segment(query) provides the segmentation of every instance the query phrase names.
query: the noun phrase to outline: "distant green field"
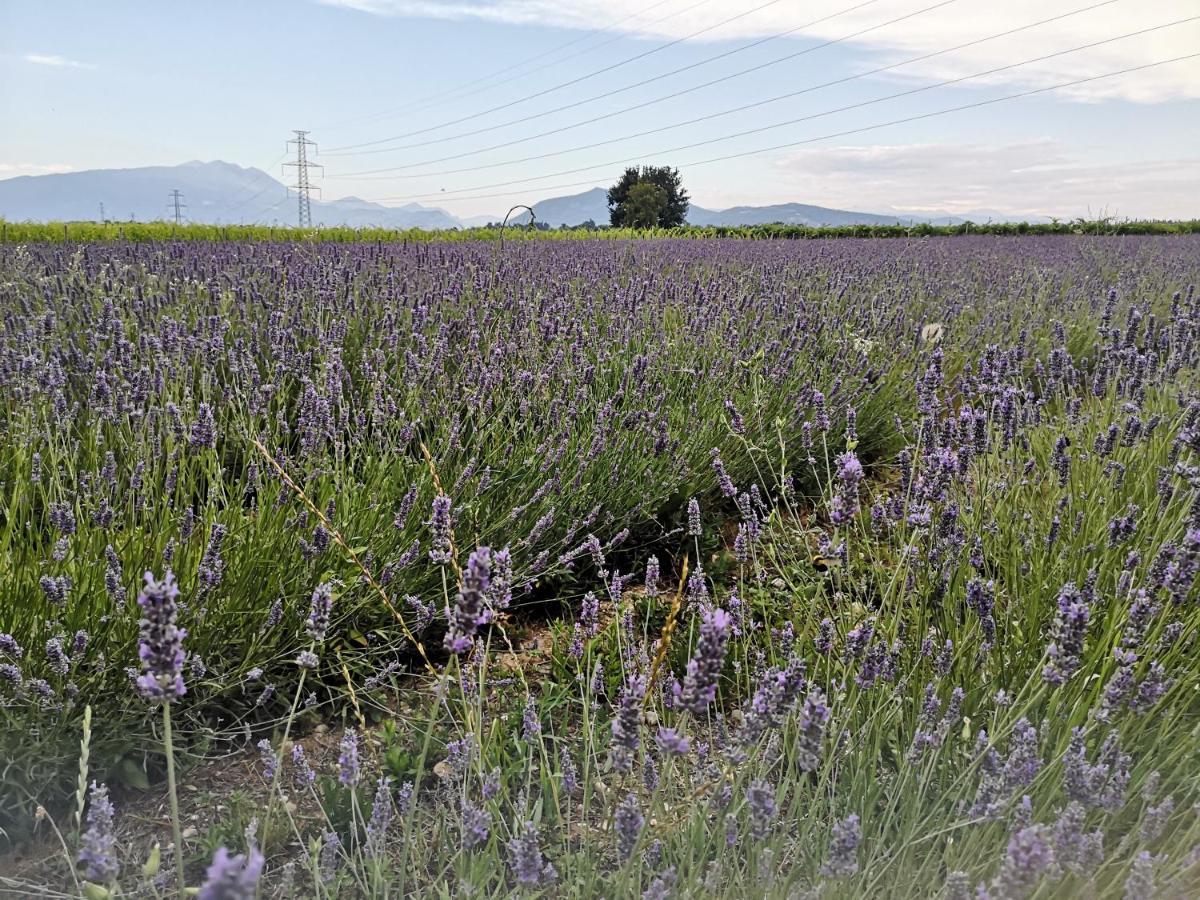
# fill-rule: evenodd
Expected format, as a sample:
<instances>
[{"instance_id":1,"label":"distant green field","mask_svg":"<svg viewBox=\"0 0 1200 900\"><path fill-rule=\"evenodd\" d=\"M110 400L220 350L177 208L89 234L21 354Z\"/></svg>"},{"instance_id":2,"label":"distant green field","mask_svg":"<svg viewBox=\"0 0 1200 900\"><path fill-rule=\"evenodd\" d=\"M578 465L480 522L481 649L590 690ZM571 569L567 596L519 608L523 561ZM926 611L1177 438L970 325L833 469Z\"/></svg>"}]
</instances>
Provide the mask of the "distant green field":
<instances>
[{"instance_id":1,"label":"distant green field","mask_svg":"<svg viewBox=\"0 0 1200 900\"><path fill-rule=\"evenodd\" d=\"M1141 221L1079 220L1038 224L1012 223L894 226L864 225L817 227L778 224L751 226L686 226L674 229L572 228L550 229L511 225L504 229L505 239L534 238L567 239L594 238L624 239L654 237L772 239L803 239L841 237L901 238L914 236L989 235L1155 235L1200 233L1200 219L1180 221ZM487 227L447 230L328 227L309 229L255 225L176 225L166 222L130 223L67 222L19 223L0 220L0 242L61 241L135 241L180 240L227 241L231 240L359 242L381 241L454 242L498 239L501 229Z\"/></svg>"}]
</instances>

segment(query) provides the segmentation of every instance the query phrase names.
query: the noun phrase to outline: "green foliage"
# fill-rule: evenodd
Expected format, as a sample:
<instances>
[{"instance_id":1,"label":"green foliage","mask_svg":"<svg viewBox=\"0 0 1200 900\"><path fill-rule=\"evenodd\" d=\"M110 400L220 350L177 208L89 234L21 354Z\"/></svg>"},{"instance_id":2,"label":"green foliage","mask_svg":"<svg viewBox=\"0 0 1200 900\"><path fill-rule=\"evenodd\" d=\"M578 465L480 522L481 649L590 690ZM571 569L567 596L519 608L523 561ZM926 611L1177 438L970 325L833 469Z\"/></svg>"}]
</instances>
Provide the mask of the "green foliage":
<instances>
[{"instance_id":1,"label":"green foliage","mask_svg":"<svg viewBox=\"0 0 1200 900\"><path fill-rule=\"evenodd\" d=\"M611 224L618 228L644 229L653 227L675 229L685 224L689 201L678 170L665 166L628 167L607 194ZM647 186L657 187L656 191Z\"/></svg>"},{"instance_id":2,"label":"green foliage","mask_svg":"<svg viewBox=\"0 0 1200 900\"><path fill-rule=\"evenodd\" d=\"M614 210L614 215L619 215L624 225L635 228L648 228L658 226L668 203L666 193L660 186L647 182L639 182L631 188L619 211Z\"/></svg>"},{"instance_id":3,"label":"green foliage","mask_svg":"<svg viewBox=\"0 0 1200 900\"><path fill-rule=\"evenodd\" d=\"M537 229L507 227L503 232L504 241L537 240L613 239L618 240L667 236L702 240L712 238L783 240L838 238L895 238L982 235L1018 236L1025 235L1163 235L1200 233L1200 220L1090 220L1080 219L1067 222L1037 223L964 223L956 225L859 225L818 227L778 224L747 226L692 226L684 224L650 229L599 226L589 221L577 226L548 230L544 223ZM346 242L395 242L430 243L498 240L501 232L498 224L475 228L442 230L324 227L312 229L251 225L176 225L165 222L135 223L55 222L45 223L9 222L0 219L0 242L162 241L167 240L200 241Z\"/></svg>"}]
</instances>

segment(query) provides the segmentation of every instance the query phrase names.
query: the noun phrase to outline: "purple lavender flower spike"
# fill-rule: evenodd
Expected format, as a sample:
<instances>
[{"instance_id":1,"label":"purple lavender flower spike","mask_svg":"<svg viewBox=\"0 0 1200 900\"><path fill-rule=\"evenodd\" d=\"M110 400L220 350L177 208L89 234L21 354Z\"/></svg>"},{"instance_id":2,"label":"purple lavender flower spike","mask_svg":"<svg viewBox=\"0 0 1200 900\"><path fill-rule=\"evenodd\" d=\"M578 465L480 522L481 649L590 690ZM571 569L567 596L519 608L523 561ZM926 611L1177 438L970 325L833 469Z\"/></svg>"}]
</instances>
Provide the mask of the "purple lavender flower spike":
<instances>
[{"instance_id":1,"label":"purple lavender flower spike","mask_svg":"<svg viewBox=\"0 0 1200 900\"><path fill-rule=\"evenodd\" d=\"M306 630L310 638L316 643L320 644L325 640L330 624L330 619L333 601L333 583L326 582L318 585L311 596L310 613L306 623Z\"/></svg>"},{"instance_id":2,"label":"purple lavender flower spike","mask_svg":"<svg viewBox=\"0 0 1200 900\"><path fill-rule=\"evenodd\" d=\"M642 900L669 900L677 878L677 872L675 867L671 866L656 875L642 895Z\"/></svg>"},{"instance_id":3,"label":"purple lavender flower spike","mask_svg":"<svg viewBox=\"0 0 1200 900\"><path fill-rule=\"evenodd\" d=\"M491 567L491 553L489 547L478 547L470 556L454 606L446 610L449 626L443 645L452 653L461 654L470 649L479 627L489 621L489 613L485 604L485 598L489 588Z\"/></svg>"},{"instance_id":4,"label":"purple lavender flower spike","mask_svg":"<svg viewBox=\"0 0 1200 900\"><path fill-rule=\"evenodd\" d=\"M992 886L993 894L1000 898L1027 897L1046 872L1054 866L1055 862L1053 845L1049 839L1049 827L1044 825L1030 825L1019 830L1010 838L1005 858Z\"/></svg>"},{"instance_id":5,"label":"purple lavender flower spike","mask_svg":"<svg viewBox=\"0 0 1200 900\"><path fill-rule=\"evenodd\" d=\"M297 743L292 748L293 779L296 787L302 790L310 788L316 782L316 774L309 764L302 745Z\"/></svg>"},{"instance_id":6,"label":"purple lavender flower spike","mask_svg":"<svg viewBox=\"0 0 1200 900\"><path fill-rule=\"evenodd\" d=\"M107 787L93 781L90 788L87 818L87 828L81 838L78 856L78 862L85 867L85 875L89 881L102 885L110 884L118 876L120 868L116 850L117 841L113 825L115 815L113 806L108 797Z\"/></svg>"},{"instance_id":7,"label":"purple lavender flower spike","mask_svg":"<svg viewBox=\"0 0 1200 900\"><path fill-rule=\"evenodd\" d=\"M430 521L431 535L431 542L430 559L437 565L448 565L451 560L451 501L448 496L441 494L434 498L432 505L432 516Z\"/></svg>"},{"instance_id":8,"label":"purple lavender flower spike","mask_svg":"<svg viewBox=\"0 0 1200 900\"><path fill-rule=\"evenodd\" d=\"M215 447L216 439L216 429L213 413L210 404L202 402L197 409L197 417L191 428L189 439L190 446L194 448L206 448L211 449Z\"/></svg>"},{"instance_id":9,"label":"purple lavender flower spike","mask_svg":"<svg viewBox=\"0 0 1200 900\"><path fill-rule=\"evenodd\" d=\"M715 608L705 614L700 630L700 636L695 653L687 666L687 670L682 686L677 682L674 687L674 698L677 705L697 715L703 715L716 696L718 678L724 665L732 620L723 609Z\"/></svg>"},{"instance_id":10,"label":"purple lavender flower spike","mask_svg":"<svg viewBox=\"0 0 1200 900\"><path fill-rule=\"evenodd\" d=\"M352 728L345 732L341 741L338 763L338 779L341 784L348 787L352 787L358 783L360 772L358 733Z\"/></svg>"},{"instance_id":11,"label":"purple lavender flower spike","mask_svg":"<svg viewBox=\"0 0 1200 900\"><path fill-rule=\"evenodd\" d=\"M711 452L712 464L714 470L717 476L719 489L724 496L728 498L732 498L736 496L737 490L725 467L724 463L717 448L713 448Z\"/></svg>"},{"instance_id":12,"label":"purple lavender flower spike","mask_svg":"<svg viewBox=\"0 0 1200 900\"><path fill-rule=\"evenodd\" d=\"M379 857L383 851L389 827L395 812L395 806L391 792L391 778L382 774L377 781L376 791L373 799L371 816L366 827L366 855L373 859Z\"/></svg>"},{"instance_id":13,"label":"purple lavender flower spike","mask_svg":"<svg viewBox=\"0 0 1200 900\"><path fill-rule=\"evenodd\" d=\"M53 637L47 640L45 649L46 653L46 659L52 671L61 677L65 677L70 670L71 662L63 647L62 637Z\"/></svg>"},{"instance_id":14,"label":"purple lavender flower spike","mask_svg":"<svg viewBox=\"0 0 1200 900\"><path fill-rule=\"evenodd\" d=\"M751 833L756 840L762 840L766 838L772 829L777 813L777 808L775 798L775 788L770 782L764 779L755 779L750 782L746 793L747 803L750 809Z\"/></svg>"},{"instance_id":15,"label":"purple lavender flower spike","mask_svg":"<svg viewBox=\"0 0 1200 900\"><path fill-rule=\"evenodd\" d=\"M468 850L475 850L484 846L487 842L490 835L491 821L490 811L464 800L461 809L461 825L463 846Z\"/></svg>"},{"instance_id":16,"label":"purple lavender flower spike","mask_svg":"<svg viewBox=\"0 0 1200 900\"><path fill-rule=\"evenodd\" d=\"M247 854L231 855L225 847L218 848L206 873L206 878L197 895L198 900L252 900L256 897L264 863L264 857L256 847L251 846Z\"/></svg>"},{"instance_id":17,"label":"purple lavender flower spike","mask_svg":"<svg viewBox=\"0 0 1200 900\"><path fill-rule=\"evenodd\" d=\"M1060 686L1075 673L1079 667L1089 623L1090 611L1086 597L1073 584L1069 583L1062 588L1057 601L1057 612L1052 631L1052 639L1046 651L1049 662L1044 669L1043 677L1046 682Z\"/></svg>"},{"instance_id":18,"label":"purple lavender flower spike","mask_svg":"<svg viewBox=\"0 0 1200 900\"><path fill-rule=\"evenodd\" d=\"M263 780L269 783L273 781L278 770L279 762L279 757L273 748L269 740L265 738L258 742L257 746L260 752L260 757L263 765L262 774Z\"/></svg>"},{"instance_id":19,"label":"purple lavender flower spike","mask_svg":"<svg viewBox=\"0 0 1200 900\"><path fill-rule=\"evenodd\" d=\"M857 516L860 510L859 487L864 477L864 470L856 455L851 450L837 456L835 474L837 486L830 504L830 519L836 525L844 524Z\"/></svg>"},{"instance_id":20,"label":"purple lavender flower spike","mask_svg":"<svg viewBox=\"0 0 1200 900\"><path fill-rule=\"evenodd\" d=\"M622 800L618 806L614 819L614 830L617 836L618 859L622 862L628 862L632 856L645 823L639 802L635 794L629 792Z\"/></svg>"},{"instance_id":21,"label":"purple lavender flower spike","mask_svg":"<svg viewBox=\"0 0 1200 900\"><path fill-rule=\"evenodd\" d=\"M859 867L857 852L861 837L861 829L859 817L855 814L851 814L845 819L834 824L826 861L821 870L827 877L838 878L855 874Z\"/></svg>"},{"instance_id":22,"label":"purple lavender flower spike","mask_svg":"<svg viewBox=\"0 0 1200 900\"><path fill-rule=\"evenodd\" d=\"M533 822L527 820L522 822L518 831L507 843L509 865L519 885L532 887L552 883L558 877L553 866L544 860L540 847L540 841L538 829Z\"/></svg>"},{"instance_id":23,"label":"purple lavender flower spike","mask_svg":"<svg viewBox=\"0 0 1200 900\"><path fill-rule=\"evenodd\" d=\"M647 596L652 598L657 596L659 592L660 564L657 556L651 556L647 562L645 581L645 591Z\"/></svg>"},{"instance_id":24,"label":"purple lavender flower spike","mask_svg":"<svg viewBox=\"0 0 1200 900\"><path fill-rule=\"evenodd\" d=\"M144 698L157 703L169 703L185 695L186 689L182 675L185 653L182 645L187 632L176 624L179 592L172 573L169 569L161 582L156 581L150 571L144 574L145 585L137 600L141 610L139 652L142 673L136 680L137 688Z\"/></svg>"},{"instance_id":25,"label":"purple lavender flower spike","mask_svg":"<svg viewBox=\"0 0 1200 900\"><path fill-rule=\"evenodd\" d=\"M0 653L8 656L13 659L20 660L24 655L24 648L15 640L11 634L5 633L0 633Z\"/></svg>"},{"instance_id":26,"label":"purple lavender flower spike","mask_svg":"<svg viewBox=\"0 0 1200 900\"><path fill-rule=\"evenodd\" d=\"M690 742L688 738L672 728L660 727L657 732L655 740L661 752L668 755L686 755L690 749Z\"/></svg>"},{"instance_id":27,"label":"purple lavender flower spike","mask_svg":"<svg viewBox=\"0 0 1200 900\"><path fill-rule=\"evenodd\" d=\"M622 693L618 710L611 724L612 738L610 757L614 770L621 773L627 773L631 771L640 743L641 705L646 689L646 679L640 676L631 676Z\"/></svg>"}]
</instances>

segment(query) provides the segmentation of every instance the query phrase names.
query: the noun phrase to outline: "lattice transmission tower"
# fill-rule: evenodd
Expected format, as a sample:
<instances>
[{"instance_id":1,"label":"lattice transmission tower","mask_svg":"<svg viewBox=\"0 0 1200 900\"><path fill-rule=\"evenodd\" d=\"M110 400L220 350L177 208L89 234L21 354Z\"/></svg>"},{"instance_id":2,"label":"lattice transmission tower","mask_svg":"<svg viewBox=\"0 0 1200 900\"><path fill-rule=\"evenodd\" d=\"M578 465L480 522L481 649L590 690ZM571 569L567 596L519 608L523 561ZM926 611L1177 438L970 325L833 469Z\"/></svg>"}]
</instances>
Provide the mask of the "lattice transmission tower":
<instances>
[{"instance_id":1,"label":"lattice transmission tower","mask_svg":"<svg viewBox=\"0 0 1200 900\"><path fill-rule=\"evenodd\" d=\"M312 148L315 154L317 147L316 143L307 139L309 132L304 130L294 130L296 137L288 142L289 147L295 146L296 156L295 160L284 164L285 168L294 168L296 172L295 183L289 186L297 192L298 202L298 225L303 228L312 228L311 218L310 195L313 190L319 193L320 189L310 184L309 169L324 169L319 164L313 163L309 160L308 148Z\"/></svg>"},{"instance_id":2,"label":"lattice transmission tower","mask_svg":"<svg viewBox=\"0 0 1200 900\"><path fill-rule=\"evenodd\" d=\"M169 199L169 205L172 207L174 222L177 227L182 224L183 212L187 205L183 203L183 194L177 189L173 189Z\"/></svg>"}]
</instances>

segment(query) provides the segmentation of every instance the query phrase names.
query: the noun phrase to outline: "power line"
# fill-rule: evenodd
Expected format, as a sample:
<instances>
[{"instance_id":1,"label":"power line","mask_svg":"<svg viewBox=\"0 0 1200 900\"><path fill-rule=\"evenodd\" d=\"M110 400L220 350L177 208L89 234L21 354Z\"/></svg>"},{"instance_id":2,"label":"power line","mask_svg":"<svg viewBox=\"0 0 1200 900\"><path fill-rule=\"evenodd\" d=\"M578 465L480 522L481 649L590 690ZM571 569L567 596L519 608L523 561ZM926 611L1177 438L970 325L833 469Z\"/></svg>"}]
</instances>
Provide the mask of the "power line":
<instances>
[{"instance_id":1,"label":"power line","mask_svg":"<svg viewBox=\"0 0 1200 900\"><path fill-rule=\"evenodd\" d=\"M294 167L296 171L296 182L291 186L297 191L298 201L298 223L301 228L311 228L310 191L319 190L311 185L308 171L310 167L324 168L318 164L310 163L306 151L310 146L316 150L317 145L306 137L310 132L303 130L294 130L295 138L287 143L296 147L296 161L285 163L285 167Z\"/></svg>"},{"instance_id":2,"label":"power line","mask_svg":"<svg viewBox=\"0 0 1200 900\"><path fill-rule=\"evenodd\" d=\"M585 166L544 175L431 194L384 198L390 201L429 198L516 185L625 164L647 156L657 156L696 148L768 131L846 111L857 109L1010 70L1083 50L1198 20L1200 16L1194 16L1147 28L1002 66L884 96L735 133L662 150L591 166Z\"/></svg>"},{"instance_id":3,"label":"power line","mask_svg":"<svg viewBox=\"0 0 1200 900\"><path fill-rule=\"evenodd\" d=\"M1200 58L1199 52L1160 60L1145 64L1062 82L1051 85L925 113L781 144L687 163L685 165L693 167L748 157L760 154L795 148L823 141L860 134L884 128L933 118L1081 85L1174 63ZM462 201L514 197L514 192L485 194L453 198ZM539 189L549 191L590 185L594 185L594 179L543 187ZM416 199L439 196L435 194L411 198L381 198L386 199Z\"/></svg>"},{"instance_id":4,"label":"power line","mask_svg":"<svg viewBox=\"0 0 1200 900\"><path fill-rule=\"evenodd\" d=\"M539 54L420 100L415 100L390 110L349 119L323 126L326 130L367 121L376 121L405 112L417 112L449 99L460 100L523 78L557 64L562 60L554 60L506 79L493 80L496 76L503 75L523 66L583 42L596 35L608 32L628 22L639 18L674 0L660 0L642 11L626 16L603 27L594 29ZM713 0L700 0L700 2L646 23L644 27L653 26L685 14ZM588 48L584 52L589 53L623 38L623 34L618 34ZM458 92L482 83L482 87L463 93Z\"/></svg>"},{"instance_id":5,"label":"power line","mask_svg":"<svg viewBox=\"0 0 1200 900\"><path fill-rule=\"evenodd\" d=\"M440 144L521 124L589 104L701 67L873 5L880 0L866 0L855 5L669 71L540 112L455 134L391 147L331 154L341 156L371 155ZM661 97L579 123L588 124L683 95L782 63L958 1L954 0L940 0L935 4L832 40L828 40L764 63ZM435 162L445 161L533 139L533 136L458 155L443 157ZM576 126L566 126L542 134L553 134Z\"/></svg>"},{"instance_id":6,"label":"power line","mask_svg":"<svg viewBox=\"0 0 1200 900\"><path fill-rule=\"evenodd\" d=\"M658 53L671 47L778 4L784 0L768 0L758 6L686 35L617 62L514 100L462 117L391 137L372 141L335 147L330 152L356 149L422 134L465 122L475 118L515 106L560 90Z\"/></svg>"},{"instance_id":7,"label":"power line","mask_svg":"<svg viewBox=\"0 0 1200 900\"><path fill-rule=\"evenodd\" d=\"M173 189L169 198L170 204L173 208L174 222L176 226L182 225L182 210L186 208L186 204L183 203L183 194L177 189Z\"/></svg>"},{"instance_id":8,"label":"power line","mask_svg":"<svg viewBox=\"0 0 1200 900\"><path fill-rule=\"evenodd\" d=\"M637 138L722 117L885 72L1008 36L1115 3L1120 0L1102 0L1091 5L1032 23L883 66L764 99L668 125L574 147L501 162L478 165L465 168L390 176L394 178L417 178L459 174L555 157ZM473 156L492 150L536 140L624 114L694 90L692 88L664 98L656 98L613 112L490 147L412 164L333 176L345 178L359 176L366 177Z\"/></svg>"}]
</instances>

